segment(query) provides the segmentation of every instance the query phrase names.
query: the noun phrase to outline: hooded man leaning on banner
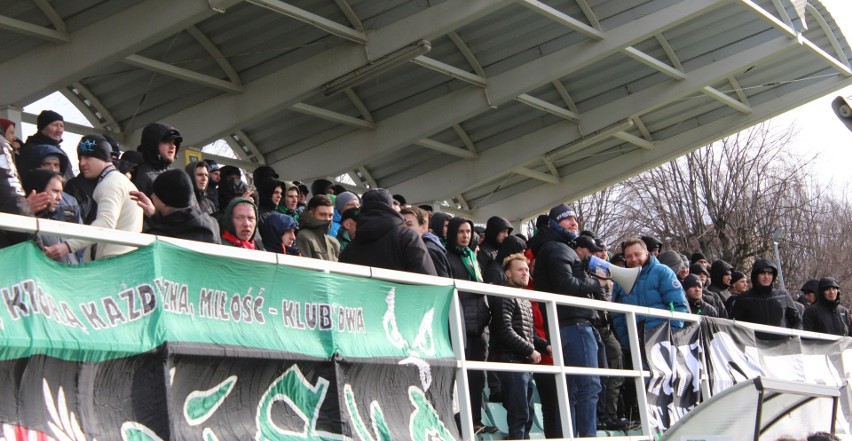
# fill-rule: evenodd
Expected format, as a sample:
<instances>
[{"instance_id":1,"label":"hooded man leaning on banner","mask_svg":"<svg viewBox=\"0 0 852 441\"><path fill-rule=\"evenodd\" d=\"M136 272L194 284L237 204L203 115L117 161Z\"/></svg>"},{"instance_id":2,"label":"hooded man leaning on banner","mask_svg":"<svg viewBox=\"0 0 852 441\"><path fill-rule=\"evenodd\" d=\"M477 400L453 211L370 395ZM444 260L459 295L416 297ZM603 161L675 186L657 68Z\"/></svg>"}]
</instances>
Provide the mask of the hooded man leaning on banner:
<instances>
[{"instance_id":1,"label":"hooded man leaning on banner","mask_svg":"<svg viewBox=\"0 0 852 441\"><path fill-rule=\"evenodd\" d=\"M239 197L230 201L226 207L222 219L223 229L221 238L223 245L227 245L254 250L264 248L259 248L257 242L254 240L257 229L257 209L254 203L248 199Z\"/></svg>"},{"instance_id":2,"label":"hooded man leaning on banner","mask_svg":"<svg viewBox=\"0 0 852 441\"><path fill-rule=\"evenodd\" d=\"M144 233L217 244L221 243L219 237L219 227L216 221L193 204L194 188L188 174L180 169L166 170L155 179L151 199L140 191L131 192L131 196L144 211L148 221Z\"/></svg>"},{"instance_id":3,"label":"hooded man leaning on banner","mask_svg":"<svg viewBox=\"0 0 852 441\"><path fill-rule=\"evenodd\" d=\"M778 269L770 259L758 259L753 264L751 274L752 288L739 296L733 306L732 319L761 324L796 329L802 329L801 317L790 295L783 289L774 289L773 285L778 275ZM785 336L755 332L757 338L770 339L785 339Z\"/></svg>"},{"instance_id":4,"label":"hooded man leaning on banner","mask_svg":"<svg viewBox=\"0 0 852 441\"><path fill-rule=\"evenodd\" d=\"M849 311L845 307L840 304L840 287L835 278L827 277L820 279L818 286L818 291L816 302L804 312L803 321L803 330L843 336L850 336L850 324L852 324Z\"/></svg>"},{"instance_id":5,"label":"hooded man leaning on banner","mask_svg":"<svg viewBox=\"0 0 852 441\"><path fill-rule=\"evenodd\" d=\"M111 160L112 148L108 141L100 134L91 134L83 137L77 146L77 153L80 163L80 169L85 178L98 181L92 197L97 204L97 215L91 226L141 233L143 224L143 213L131 197L130 192L138 190L125 175L117 171ZM65 259L67 254L93 245L93 242L79 239L70 239L64 242L45 248L45 254L55 260ZM134 247L104 243L94 244L94 253L86 252L85 260L96 260L126 253L135 249Z\"/></svg>"}]
</instances>

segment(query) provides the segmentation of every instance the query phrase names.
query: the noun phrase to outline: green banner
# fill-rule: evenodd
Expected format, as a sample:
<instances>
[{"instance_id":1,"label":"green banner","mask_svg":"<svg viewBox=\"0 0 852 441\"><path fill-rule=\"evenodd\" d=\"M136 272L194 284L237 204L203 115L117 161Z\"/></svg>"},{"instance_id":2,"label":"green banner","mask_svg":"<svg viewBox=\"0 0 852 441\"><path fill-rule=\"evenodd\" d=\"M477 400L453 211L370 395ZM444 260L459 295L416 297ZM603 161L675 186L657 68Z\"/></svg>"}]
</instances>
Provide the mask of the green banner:
<instances>
[{"instance_id":1,"label":"green banner","mask_svg":"<svg viewBox=\"0 0 852 441\"><path fill-rule=\"evenodd\" d=\"M452 286L414 286L202 254L160 241L118 257L72 267L49 260L32 242L0 250L0 264L4 269L0 277L0 360L10 360L42 354L70 361L101 361L149 351L168 341L238 346L295 353L324 358L337 354L348 357L414 357L424 359L453 358L448 329Z\"/></svg>"}]
</instances>

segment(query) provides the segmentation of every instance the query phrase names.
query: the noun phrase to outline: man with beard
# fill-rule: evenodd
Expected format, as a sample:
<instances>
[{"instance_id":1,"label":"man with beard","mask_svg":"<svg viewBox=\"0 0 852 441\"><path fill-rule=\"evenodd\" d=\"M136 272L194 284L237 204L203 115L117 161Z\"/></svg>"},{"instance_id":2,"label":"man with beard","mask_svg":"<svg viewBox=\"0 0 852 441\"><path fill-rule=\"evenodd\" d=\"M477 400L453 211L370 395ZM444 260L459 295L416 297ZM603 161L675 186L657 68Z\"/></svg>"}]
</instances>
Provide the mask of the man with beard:
<instances>
[{"instance_id":1,"label":"man with beard","mask_svg":"<svg viewBox=\"0 0 852 441\"><path fill-rule=\"evenodd\" d=\"M592 299L601 294L603 290L602 286L606 281L594 279L585 272L582 261L573 248L579 233L579 225L575 212L563 203L552 208L548 215L548 226L539 232L535 241L531 241L532 252L535 256L534 277L536 290L583 298ZM558 317L548 317L548 320L558 320L562 345L562 350L566 365L572 366L598 368L599 337L593 325L596 314L596 310L564 305L557 305ZM601 386L599 376L581 375L569 375L568 386L575 437L595 437L597 432L597 404Z\"/></svg>"},{"instance_id":2,"label":"man with beard","mask_svg":"<svg viewBox=\"0 0 852 441\"><path fill-rule=\"evenodd\" d=\"M627 268L641 268L640 273L631 292L626 294L617 283L613 294L614 302L653 308L676 312L689 312L684 291L674 272L667 266L662 264L653 256L648 251L645 243L640 238L631 238L622 243ZM613 321L617 336L623 347L630 348L627 336L627 327L624 314L613 313ZM639 331L649 330L666 321L664 318L637 316L636 320ZM682 328L684 322L677 320L669 320L671 328ZM630 359L625 353L624 359Z\"/></svg>"}]
</instances>

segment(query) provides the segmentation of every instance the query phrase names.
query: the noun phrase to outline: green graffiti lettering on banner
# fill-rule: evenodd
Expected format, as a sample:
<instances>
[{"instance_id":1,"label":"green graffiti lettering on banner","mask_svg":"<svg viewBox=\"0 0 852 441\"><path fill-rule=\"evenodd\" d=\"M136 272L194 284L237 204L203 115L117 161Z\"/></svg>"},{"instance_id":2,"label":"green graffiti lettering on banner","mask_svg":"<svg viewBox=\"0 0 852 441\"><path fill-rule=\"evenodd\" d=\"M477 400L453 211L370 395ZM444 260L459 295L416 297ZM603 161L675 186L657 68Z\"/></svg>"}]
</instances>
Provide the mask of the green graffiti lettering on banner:
<instances>
[{"instance_id":1,"label":"green graffiti lettering on banner","mask_svg":"<svg viewBox=\"0 0 852 441\"><path fill-rule=\"evenodd\" d=\"M192 426L199 425L211 417L229 395L237 381L237 376L230 376L222 382L210 389L205 391L195 391L189 394L185 401L183 410L185 419Z\"/></svg>"},{"instance_id":2,"label":"green graffiti lettering on banner","mask_svg":"<svg viewBox=\"0 0 852 441\"><path fill-rule=\"evenodd\" d=\"M123 441L164 441L159 437L150 429L140 423L127 421L121 425L120 432Z\"/></svg>"},{"instance_id":3,"label":"green graffiti lettering on banner","mask_svg":"<svg viewBox=\"0 0 852 441\"><path fill-rule=\"evenodd\" d=\"M219 441L218 438L213 431L209 428L205 428L202 433L202 437L203 441Z\"/></svg>"},{"instance_id":4,"label":"green graffiti lettering on banner","mask_svg":"<svg viewBox=\"0 0 852 441\"><path fill-rule=\"evenodd\" d=\"M340 436L316 432L316 424L322 404L328 390L329 382L325 378L318 377L316 384L312 386L299 370L298 366L294 364L282 375L274 381L261 398L256 415L256 423L258 431L255 437L256 441L281 441L301 439L319 440L332 439L340 439ZM284 429L276 425L272 418L272 408L273 404L280 401L286 403L303 422L304 426L298 431Z\"/></svg>"},{"instance_id":5,"label":"green graffiti lettering on banner","mask_svg":"<svg viewBox=\"0 0 852 441\"><path fill-rule=\"evenodd\" d=\"M426 397L423 391L415 386L410 386L408 390L409 394L409 398L415 409L411 416L409 428L412 441L452 441L455 439L450 432L441 421L438 414Z\"/></svg>"},{"instance_id":6,"label":"green graffiti lettering on banner","mask_svg":"<svg viewBox=\"0 0 852 441\"><path fill-rule=\"evenodd\" d=\"M359 412L352 388L350 384L344 385L344 391L346 406L352 418L352 423L356 432L361 440L366 441L389 441L392 439L382 411L377 401L372 401L370 406L371 414L371 418L373 422L372 433L368 430ZM371 435L375 434L375 438Z\"/></svg>"}]
</instances>

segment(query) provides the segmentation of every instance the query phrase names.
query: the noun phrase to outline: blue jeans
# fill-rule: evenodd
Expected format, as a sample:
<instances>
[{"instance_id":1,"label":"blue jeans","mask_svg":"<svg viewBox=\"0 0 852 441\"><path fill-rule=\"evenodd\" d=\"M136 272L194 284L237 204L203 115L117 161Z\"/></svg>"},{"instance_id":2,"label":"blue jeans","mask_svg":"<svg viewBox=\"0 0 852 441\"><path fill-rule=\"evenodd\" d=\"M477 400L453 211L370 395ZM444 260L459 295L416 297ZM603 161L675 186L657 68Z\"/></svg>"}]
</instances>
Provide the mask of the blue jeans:
<instances>
[{"instance_id":1,"label":"blue jeans","mask_svg":"<svg viewBox=\"0 0 852 441\"><path fill-rule=\"evenodd\" d=\"M532 374L528 372L505 372L501 371L497 373L503 391L503 405L507 412L508 439L528 439L534 415ZM503 355L499 361L504 362L510 362L519 363L523 361L509 355Z\"/></svg>"},{"instance_id":2,"label":"blue jeans","mask_svg":"<svg viewBox=\"0 0 852 441\"><path fill-rule=\"evenodd\" d=\"M601 390L600 376L588 376L568 375L567 380L572 421L574 426L574 436L585 437L594 437L597 433L597 409L598 395ZM598 368L598 345L595 331L590 323L579 323L560 327L561 343L566 366L587 367Z\"/></svg>"}]
</instances>

